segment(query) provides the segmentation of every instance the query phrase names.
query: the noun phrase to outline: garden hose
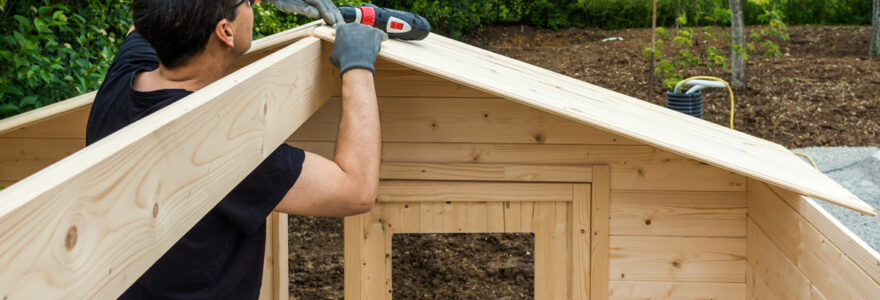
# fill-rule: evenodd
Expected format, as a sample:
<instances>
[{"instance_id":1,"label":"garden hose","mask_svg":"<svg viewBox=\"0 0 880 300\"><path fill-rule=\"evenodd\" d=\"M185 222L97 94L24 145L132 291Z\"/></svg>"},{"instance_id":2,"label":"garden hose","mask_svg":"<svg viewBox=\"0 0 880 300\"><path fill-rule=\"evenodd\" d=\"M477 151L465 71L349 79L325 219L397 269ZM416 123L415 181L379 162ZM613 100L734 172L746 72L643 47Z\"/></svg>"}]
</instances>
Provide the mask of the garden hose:
<instances>
[{"instance_id":1,"label":"garden hose","mask_svg":"<svg viewBox=\"0 0 880 300\"><path fill-rule=\"evenodd\" d=\"M729 91L731 107L730 110L730 128L734 130L734 113L735 109L734 98L734 94L731 87L728 82L722 79L717 77L707 76L694 76L683 80L679 82L679 85L683 85L687 82L692 80L701 79L718 81L724 83L728 90Z\"/></svg>"},{"instance_id":2,"label":"garden hose","mask_svg":"<svg viewBox=\"0 0 880 300\"><path fill-rule=\"evenodd\" d=\"M679 82L677 86L683 86L686 82L699 79L710 80L718 81L724 83L728 90L730 95L730 101L731 105L730 112L730 128L734 130L734 112L735 108L734 99L734 95L731 87L728 82L720 78L709 76L694 76L685 79ZM813 158L809 155L805 153L792 151L793 154L805 157L809 160L813 167L818 170L819 169Z\"/></svg>"}]
</instances>

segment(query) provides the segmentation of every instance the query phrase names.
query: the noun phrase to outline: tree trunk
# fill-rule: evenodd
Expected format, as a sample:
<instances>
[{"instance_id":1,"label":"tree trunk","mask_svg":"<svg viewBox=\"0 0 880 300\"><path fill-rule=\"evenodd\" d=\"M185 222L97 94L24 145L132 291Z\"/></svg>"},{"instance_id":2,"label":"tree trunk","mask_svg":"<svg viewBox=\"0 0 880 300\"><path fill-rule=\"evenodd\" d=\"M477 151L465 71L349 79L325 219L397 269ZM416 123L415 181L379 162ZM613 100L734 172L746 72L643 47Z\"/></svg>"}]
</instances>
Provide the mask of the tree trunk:
<instances>
[{"instance_id":1,"label":"tree trunk","mask_svg":"<svg viewBox=\"0 0 880 300\"><path fill-rule=\"evenodd\" d=\"M746 48L744 36L744 24L742 4L742 0L730 0L729 3L732 15L731 18L731 27L732 45L733 45L731 53L731 64L730 64L732 73L731 78L731 86L738 87L746 85L746 65L744 57L744 53L740 53L740 51L746 51Z\"/></svg>"},{"instance_id":2,"label":"tree trunk","mask_svg":"<svg viewBox=\"0 0 880 300\"><path fill-rule=\"evenodd\" d=\"M654 89L653 87L655 83L654 81L655 65L656 39L656 27L657 5L657 0L653 0L652 28L652 42L650 62L650 69L648 85L648 92L646 100L653 100L654 94ZM880 0L874 0L879 2Z\"/></svg>"},{"instance_id":3,"label":"tree trunk","mask_svg":"<svg viewBox=\"0 0 880 300\"><path fill-rule=\"evenodd\" d=\"M872 24L873 26L870 44L869 53L869 58L874 59L880 55L880 0L874 0L873 3Z\"/></svg>"}]
</instances>

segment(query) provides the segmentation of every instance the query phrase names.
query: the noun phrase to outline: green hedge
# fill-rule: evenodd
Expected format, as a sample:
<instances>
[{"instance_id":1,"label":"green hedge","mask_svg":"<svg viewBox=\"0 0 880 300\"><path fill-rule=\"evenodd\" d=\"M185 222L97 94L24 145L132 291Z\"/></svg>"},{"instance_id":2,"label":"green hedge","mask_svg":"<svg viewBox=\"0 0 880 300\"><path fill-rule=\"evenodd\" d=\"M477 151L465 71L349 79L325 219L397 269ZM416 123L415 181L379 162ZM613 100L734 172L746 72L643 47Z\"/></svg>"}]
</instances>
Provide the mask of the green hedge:
<instances>
[{"instance_id":1,"label":"green hedge","mask_svg":"<svg viewBox=\"0 0 880 300\"><path fill-rule=\"evenodd\" d=\"M72 0L50 1L0 0L0 119L97 89L114 54L131 23L131 15L128 7L131 0ZM594 26L608 29L650 26L650 0L581 0L573 1L551 0L375 0L373 4L415 12L428 18L435 31L455 37L460 37L487 24L522 24L545 28ZM757 2L768 2L784 14L784 21L789 24L870 24L871 0L744 0L746 23L759 24L767 21L759 18L763 10ZM672 26L679 15L687 15L689 25L724 25L729 23L727 0L658 0L660 26ZM278 12L269 5L256 5L255 37L262 37L312 20L307 18ZM360 4L361 0L333 0L338 4Z\"/></svg>"}]
</instances>

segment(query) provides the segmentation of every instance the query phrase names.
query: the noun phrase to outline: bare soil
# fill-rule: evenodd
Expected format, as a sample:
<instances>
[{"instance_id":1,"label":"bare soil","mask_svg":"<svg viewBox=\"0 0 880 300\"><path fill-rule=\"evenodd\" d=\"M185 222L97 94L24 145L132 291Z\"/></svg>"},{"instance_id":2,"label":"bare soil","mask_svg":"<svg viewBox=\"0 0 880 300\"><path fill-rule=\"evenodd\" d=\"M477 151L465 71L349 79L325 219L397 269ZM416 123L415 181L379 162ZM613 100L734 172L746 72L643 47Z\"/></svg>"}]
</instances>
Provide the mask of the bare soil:
<instances>
[{"instance_id":1,"label":"bare soil","mask_svg":"<svg viewBox=\"0 0 880 300\"><path fill-rule=\"evenodd\" d=\"M870 27L812 26L789 27L790 41L776 40L784 57L767 59L758 52L751 53L747 64L748 85L734 89L736 100L735 129L779 143L789 148L812 146L880 146L880 60L866 60ZM484 235L464 236L451 235L409 235L394 238L393 295L398 299L530 299L533 284L531 252L534 244L530 237L519 235ZM467 38L468 43L659 105L666 104L660 78L654 79L654 93L648 94L650 63L642 54L642 49L651 45L651 29L604 30L589 28L573 28L556 31L516 26L492 26ZM291 299L343 299L343 255L342 222L340 218L290 217L290 255ZM704 119L728 127L730 106L728 94L721 89L705 90ZM718 39L705 38L705 29L697 30L694 52L703 54L708 46L726 49L723 33L728 28L713 28ZM699 66L686 70L685 76L706 75L728 79L730 71L724 68ZM601 42L608 37L622 37L624 40ZM749 26L747 35L762 28ZM667 50L667 58L676 54Z\"/></svg>"}]
</instances>

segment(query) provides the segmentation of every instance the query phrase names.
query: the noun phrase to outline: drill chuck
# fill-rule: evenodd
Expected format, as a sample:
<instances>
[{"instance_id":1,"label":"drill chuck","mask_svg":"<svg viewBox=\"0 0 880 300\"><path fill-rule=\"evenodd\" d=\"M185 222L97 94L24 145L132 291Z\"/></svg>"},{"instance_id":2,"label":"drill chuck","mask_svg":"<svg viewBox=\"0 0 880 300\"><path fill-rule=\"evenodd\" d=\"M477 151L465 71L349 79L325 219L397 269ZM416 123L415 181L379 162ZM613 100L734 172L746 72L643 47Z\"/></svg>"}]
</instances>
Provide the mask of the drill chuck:
<instances>
[{"instance_id":1,"label":"drill chuck","mask_svg":"<svg viewBox=\"0 0 880 300\"><path fill-rule=\"evenodd\" d=\"M387 33L390 38L405 40L421 40L427 37L430 32L430 25L424 17L411 13L385 8L381 8L371 4L365 4L357 7L349 6L343 6L339 7L340 10L346 23L359 23L377 28Z\"/></svg>"}]
</instances>

